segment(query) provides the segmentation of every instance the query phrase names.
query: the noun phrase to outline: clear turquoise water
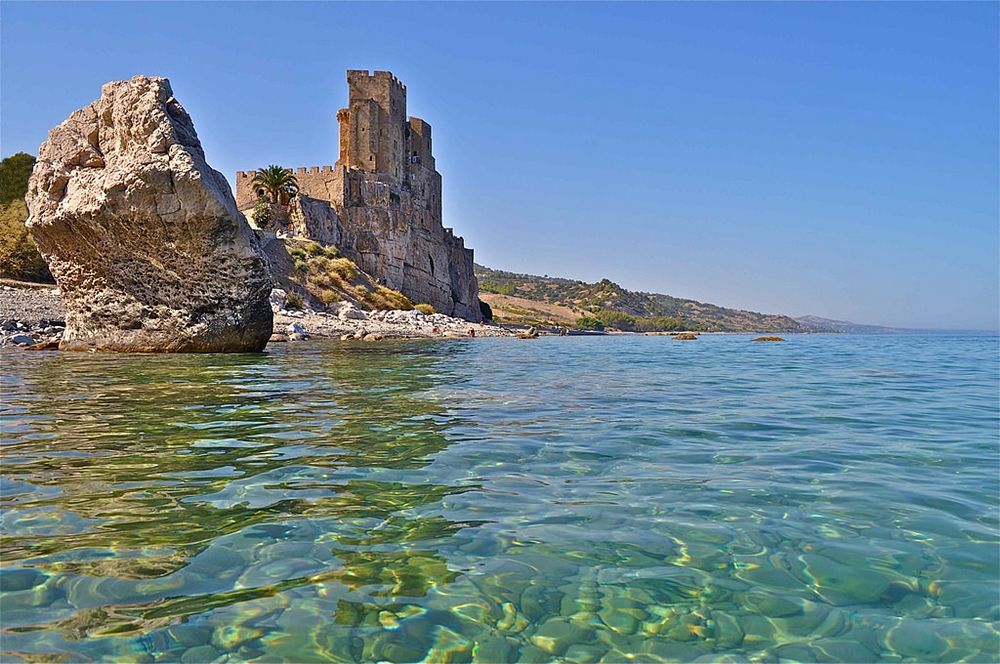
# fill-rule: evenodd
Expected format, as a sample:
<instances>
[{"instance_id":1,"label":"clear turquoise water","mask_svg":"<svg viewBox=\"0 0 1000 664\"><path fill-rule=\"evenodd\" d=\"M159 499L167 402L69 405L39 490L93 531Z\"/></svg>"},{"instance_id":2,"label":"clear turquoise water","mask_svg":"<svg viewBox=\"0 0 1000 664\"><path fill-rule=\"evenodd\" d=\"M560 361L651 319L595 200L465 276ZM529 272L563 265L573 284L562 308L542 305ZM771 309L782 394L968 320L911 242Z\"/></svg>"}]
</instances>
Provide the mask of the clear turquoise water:
<instances>
[{"instance_id":1,"label":"clear turquoise water","mask_svg":"<svg viewBox=\"0 0 1000 664\"><path fill-rule=\"evenodd\" d=\"M740 336L706 336L689 344L658 337L282 345L261 356L131 356L10 352L3 353L0 643L3 661L368 661L990 661L998 658L998 419L1000 387L997 337L880 337L815 335L764 345Z\"/></svg>"}]
</instances>

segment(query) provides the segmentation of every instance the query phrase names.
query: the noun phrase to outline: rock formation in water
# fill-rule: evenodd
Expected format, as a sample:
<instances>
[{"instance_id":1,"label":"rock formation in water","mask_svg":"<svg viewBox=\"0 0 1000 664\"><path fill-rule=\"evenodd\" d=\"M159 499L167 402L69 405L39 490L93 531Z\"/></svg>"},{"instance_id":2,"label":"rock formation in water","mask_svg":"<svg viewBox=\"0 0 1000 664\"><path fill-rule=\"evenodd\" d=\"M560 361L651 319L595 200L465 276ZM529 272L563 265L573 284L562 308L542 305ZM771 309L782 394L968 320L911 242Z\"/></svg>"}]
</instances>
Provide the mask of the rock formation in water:
<instances>
[{"instance_id":1,"label":"rock formation in water","mask_svg":"<svg viewBox=\"0 0 1000 664\"><path fill-rule=\"evenodd\" d=\"M61 349L151 352L222 352L261 351L272 333L271 280L267 262L253 231L238 210L226 179L208 165L190 117L173 95L166 78L138 76L131 80L106 83L97 101L77 111L50 132L39 153L26 198L30 214L27 225L60 288L66 307L66 328Z\"/></svg>"}]
</instances>

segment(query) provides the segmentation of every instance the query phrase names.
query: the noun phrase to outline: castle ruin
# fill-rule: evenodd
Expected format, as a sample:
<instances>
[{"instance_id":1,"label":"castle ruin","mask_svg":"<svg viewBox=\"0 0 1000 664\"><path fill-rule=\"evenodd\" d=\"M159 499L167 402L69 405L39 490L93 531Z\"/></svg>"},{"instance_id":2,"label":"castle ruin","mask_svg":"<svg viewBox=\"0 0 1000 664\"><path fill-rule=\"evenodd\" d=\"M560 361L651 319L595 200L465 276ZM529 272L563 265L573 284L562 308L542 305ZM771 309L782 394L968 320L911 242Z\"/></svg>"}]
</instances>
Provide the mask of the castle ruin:
<instances>
[{"instance_id":1,"label":"castle ruin","mask_svg":"<svg viewBox=\"0 0 1000 664\"><path fill-rule=\"evenodd\" d=\"M441 176L436 170L431 141L431 125L419 118L406 116L406 87L388 71L348 70L347 77L349 88L349 107L339 110L339 158L333 166L294 169L300 193L293 202L290 218L298 233L322 243L336 245L342 254L384 284L405 294L414 302L430 303L439 312L473 321L482 321L473 264L473 250L464 247L464 240L442 225ZM241 211L252 208L258 196L252 184L254 171L238 171L236 179L236 200Z\"/></svg>"}]
</instances>

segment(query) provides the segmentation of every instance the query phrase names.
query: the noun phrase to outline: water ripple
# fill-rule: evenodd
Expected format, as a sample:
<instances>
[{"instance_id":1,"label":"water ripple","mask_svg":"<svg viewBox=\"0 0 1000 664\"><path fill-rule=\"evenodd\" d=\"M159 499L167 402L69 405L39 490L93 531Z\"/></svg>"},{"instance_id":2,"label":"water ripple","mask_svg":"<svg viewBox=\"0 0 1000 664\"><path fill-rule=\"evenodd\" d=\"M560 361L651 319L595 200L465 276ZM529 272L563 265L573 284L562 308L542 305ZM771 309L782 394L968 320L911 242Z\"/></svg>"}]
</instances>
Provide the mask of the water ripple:
<instances>
[{"instance_id":1,"label":"water ripple","mask_svg":"<svg viewBox=\"0 0 1000 664\"><path fill-rule=\"evenodd\" d=\"M783 344L753 344L744 336L708 336L683 345L661 337L504 339L449 343L307 344L281 346L260 356L154 356L4 352L0 491L2 660L273 661L984 661L998 658L1000 610L997 476L1000 399L997 337L795 337Z\"/></svg>"}]
</instances>

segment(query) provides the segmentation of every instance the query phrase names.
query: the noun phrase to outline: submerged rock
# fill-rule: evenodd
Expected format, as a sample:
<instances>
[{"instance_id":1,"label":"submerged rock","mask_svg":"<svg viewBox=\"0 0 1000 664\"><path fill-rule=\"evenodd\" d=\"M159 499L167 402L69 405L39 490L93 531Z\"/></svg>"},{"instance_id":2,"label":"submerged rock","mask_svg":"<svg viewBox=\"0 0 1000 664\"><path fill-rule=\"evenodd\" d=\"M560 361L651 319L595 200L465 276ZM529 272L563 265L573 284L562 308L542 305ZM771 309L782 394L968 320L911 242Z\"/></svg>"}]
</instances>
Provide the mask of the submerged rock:
<instances>
[{"instance_id":1,"label":"submerged rock","mask_svg":"<svg viewBox=\"0 0 1000 664\"><path fill-rule=\"evenodd\" d=\"M758 342L782 342L786 340L782 338L777 336L764 336L755 338L751 341Z\"/></svg>"},{"instance_id":2,"label":"submerged rock","mask_svg":"<svg viewBox=\"0 0 1000 664\"><path fill-rule=\"evenodd\" d=\"M272 332L271 283L267 262L252 230L237 209L226 179L208 165L190 117L173 95L166 78L138 76L131 80L106 83L98 100L77 111L52 131L40 148L26 198L30 214L27 225L60 288L66 308L66 329L60 349L153 352L222 352L262 350Z\"/></svg>"}]
</instances>

